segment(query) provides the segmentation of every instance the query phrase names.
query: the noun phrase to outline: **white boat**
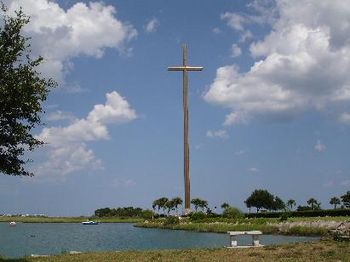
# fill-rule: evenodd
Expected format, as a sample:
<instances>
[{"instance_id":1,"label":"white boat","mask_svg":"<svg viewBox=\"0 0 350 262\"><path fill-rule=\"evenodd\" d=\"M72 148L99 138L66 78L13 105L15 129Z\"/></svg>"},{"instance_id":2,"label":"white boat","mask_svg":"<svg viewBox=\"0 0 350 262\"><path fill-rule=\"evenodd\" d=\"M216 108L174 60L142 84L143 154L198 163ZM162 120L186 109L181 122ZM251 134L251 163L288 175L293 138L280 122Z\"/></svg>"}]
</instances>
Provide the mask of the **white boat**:
<instances>
[{"instance_id":1,"label":"white boat","mask_svg":"<svg viewBox=\"0 0 350 262\"><path fill-rule=\"evenodd\" d=\"M9 226L15 227L16 226L16 222L13 221L9 223Z\"/></svg>"},{"instance_id":2,"label":"white boat","mask_svg":"<svg viewBox=\"0 0 350 262\"><path fill-rule=\"evenodd\" d=\"M86 221L81 223L84 225L98 225L99 223L100 222L92 221Z\"/></svg>"}]
</instances>

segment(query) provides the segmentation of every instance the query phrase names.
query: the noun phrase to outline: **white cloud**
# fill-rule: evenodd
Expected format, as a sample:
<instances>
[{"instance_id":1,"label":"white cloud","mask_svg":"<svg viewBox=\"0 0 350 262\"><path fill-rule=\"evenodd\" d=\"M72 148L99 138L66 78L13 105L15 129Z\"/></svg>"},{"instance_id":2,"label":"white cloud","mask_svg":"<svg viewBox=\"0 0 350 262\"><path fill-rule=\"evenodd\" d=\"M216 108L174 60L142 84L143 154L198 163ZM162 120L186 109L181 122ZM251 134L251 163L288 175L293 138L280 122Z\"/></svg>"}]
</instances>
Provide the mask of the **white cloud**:
<instances>
[{"instance_id":1,"label":"white cloud","mask_svg":"<svg viewBox=\"0 0 350 262\"><path fill-rule=\"evenodd\" d=\"M276 8L279 19L269 20L272 24L272 30L263 40L252 43L250 48L251 55L256 61L247 72L242 72L234 65L227 65L217 69L216 77L204 97L206 101L230 108L233 114L243 114L250 118L288 119L309 110L316 110L320 111L328 107L336 107L350 101L350 59L350 5L342 0L329 1L325 0L310 0L307 5L303 0L290 1L284 0L276 0ZM240 32L246 31L245 25L252 21L259 22L255 17L226 13L221 17L226 20L231 27ZM345 123L347 114L338 118ZM265 17L262 21L266 21Z\"/></svg>"},{"instance_id":2,"label":"white cloud","mask_svg":"<svg viewBox=\"0 0 350 262\"><path fill-rule=\"evenodd\" d=\"M126 52L125 44L137 35L137 31L130 24L122 22L116 18L116 10L113 6L105 5L101 2L90 2L86 4L82 2L78 2L67 10L60 7L56 2L47 0L7 0L5 2L11 12L18 10L21 6L24 12L31 17L31 21L24 29L25 34L32 38L32 48L35 55L41 54L45 59L45 62L41 68L41 70L44 74L55 78L60 81L63 81L65 75L73 65L71 59L83 55L98 58L102 57L106 48L115 48L122 52Z\"/></svg>"},{"instance_id":3,"label":"white cloud","mask_svg":"<svg viewBox=\"0 0 350 262\"><path fill-rule=\"evenodd\" d=\"M242 51L240 47L236 44L232 44L231 49L231 57L235 58L236 57L240 56L242 53Z\"/></svg>"},{"instance_id":4,"label":"white cloud","mask_svg":"<svg viewBox=\"0 0 350 262\"><path fill-rule=\"evenodd\" d=\"M72 121L76 119L71 112L66 112L59 110L56 111L51 113L50 112L46 118L47 121L58 121L67 120Z\"/></svg>"},{"instance_id":5,"label":"white cloud","mask_svg":"<svg viewBox=\"0 0 350 262\"><path fill-rule=\"evenodd\" d=\"M220 34L222 31L221 32L220 28L216 27L212 29L212 32L216 34Z\"/></svg>"},{"instance_id":6,"label":"white cloud","mask_svg":"<svg viewBox=\"0 0 350 262\"><path fill-rule=\"evenodd\" d=\"M338 121L344 124L350 124L350 113L345 112L343 113L338 117Z\"/></svg>"},{"instance_id":7,"label":"white cloud","mask_svg":"<svg viewBox=\"0 0 350 262\"><path fill-rule=\"evenodd\" d=\"M89 112L88 117L81 119L77 119L72 123L66 126L44 128L37 138L47 143L48 157L47 161L40 166L36 167L35 173L38 177L52 175L63 178L68 174L83 169L91 169L101 168L101 161L97 159L92 150L87 148L86 142L109 139L107 124L120 123L124 123L136 119L136 113L129 105L127 101L116 92L106 93L106 102L104 105L100 104L94 106L93 110Z\"/></svg>"},{"instance_id":8,"label":"white cloud","mask_svg":"<svg viewBox=\"0 0 350 262\"><path fill-rule=\"evenodd\" d=\"M317 140L315 147L314 147L316 151L320 152L324 152L326 150L326 146L319 140Z\"/></svg>"},{"instance_id":9,"label":"white cloud","mask_svg":"<svg viewBox=\"0 0 350 262\"><path fill-rule=\"evenodd\" d=\"M156 31L158 28L160 24L159 20L155 18L151 19L145 26L145 32L147 33L151 33L156 32Z\"/></svg>"},{"instance_id":10,"label":"white cloud","mask_svg":"<svg viewBox=\"0 0 350 262\"><path fill-rule=\"evenodd\" d=\"M226 21L228 25L229 26L234 29L238 31L244 31L244 24L248 23L248 19L244 17L241 15L234 13L227 12L221 15L221 19Z\"/></svg>"},{"instance_id":11,"label":"white cloud","mask_svg":"<svg viewBox=\"0 0 350 262\"><path fill-rule=\"evenodd\" d=\"M254 167L250 167L248 170L249 172L256 173L260 171L258 168Z\"/></svg>"},{"instance_id":12,"label":"white cloud","mask_svg":"<svg viewBox=\"0 0 350 262\"><path fill-rule=\"evenodd\" d=\"M208 130L206 134L207 137L214 138L227 138L229 137L226 130L213 130L215 131Z\"/></svg>"}]
</instances>

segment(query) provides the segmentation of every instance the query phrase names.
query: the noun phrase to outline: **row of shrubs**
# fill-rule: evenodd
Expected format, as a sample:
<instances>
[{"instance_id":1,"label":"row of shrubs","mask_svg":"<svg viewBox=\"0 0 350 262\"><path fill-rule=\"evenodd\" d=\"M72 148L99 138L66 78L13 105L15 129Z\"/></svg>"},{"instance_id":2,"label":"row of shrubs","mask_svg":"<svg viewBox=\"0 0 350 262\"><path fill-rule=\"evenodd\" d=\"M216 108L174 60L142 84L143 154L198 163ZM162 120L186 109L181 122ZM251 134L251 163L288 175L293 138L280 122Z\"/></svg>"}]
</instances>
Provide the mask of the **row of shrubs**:
<instances>
[{"instance_id":1,"label":"row of shrubs","mask_svg":"<svg viewBox=\"0 0 350 262\"><path fill-rule=\"evenodd\" d=\"M299 211L279 212L273 212L255 213L245 214L245 217L250 218L278 218L287 216L290 217L322 217L329 216L333 217L338 216L350 216L350 209L334 209L330 210L317 210Z\"/></svg>"}]
</instances>

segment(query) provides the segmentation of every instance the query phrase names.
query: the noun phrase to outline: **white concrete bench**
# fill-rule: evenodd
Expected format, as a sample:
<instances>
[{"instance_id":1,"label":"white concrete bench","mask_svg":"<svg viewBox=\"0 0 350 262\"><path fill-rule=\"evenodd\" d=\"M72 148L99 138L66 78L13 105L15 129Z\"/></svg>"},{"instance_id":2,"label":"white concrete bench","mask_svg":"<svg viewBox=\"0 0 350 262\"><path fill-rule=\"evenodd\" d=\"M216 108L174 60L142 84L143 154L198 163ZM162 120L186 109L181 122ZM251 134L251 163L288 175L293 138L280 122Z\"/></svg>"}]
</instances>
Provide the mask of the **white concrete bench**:
<instances>
[{"instance_id":1,"label":"white concrete bench","mask_svg":"<svg viewBox=\"0 0 350 262\"><path fill-rule=\"evenodd\" d=\"M260 244L259 239L259 235L263 235L261 231L228 231L227 233L229 234L230 238L230 244L229 248L238 248L257 247L261 247L264 246ZM241 236L239 235L251 235L252 237L252 245L250 246L238 246L237 241L237 236Z\"/></svg>"}]
</instances>

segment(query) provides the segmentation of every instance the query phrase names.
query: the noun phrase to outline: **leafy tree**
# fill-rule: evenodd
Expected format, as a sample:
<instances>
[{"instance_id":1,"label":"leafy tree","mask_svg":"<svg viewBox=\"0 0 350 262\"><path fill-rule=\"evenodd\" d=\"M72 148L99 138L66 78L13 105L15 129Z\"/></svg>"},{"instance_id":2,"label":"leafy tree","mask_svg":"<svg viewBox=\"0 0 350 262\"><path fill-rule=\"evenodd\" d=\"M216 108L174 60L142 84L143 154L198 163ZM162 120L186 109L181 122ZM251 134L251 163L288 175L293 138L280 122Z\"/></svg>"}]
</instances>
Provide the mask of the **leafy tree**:
<instances>
[{"instance_id":1,"label":"leafy tree","mask_svg":"<svg viewBox=\"0 0 350 262\"><path fill-rule=\"evenodd\" d=\"M242 211L237 208L233 207L229 207L231 206L227 207L226 207L223 212L223 217L227 218L231 218L236 219L243 217L243 215Z\"/></svg>"},{"instance_id":2,"label":"leafy tree","mask_svg":"<svg viewBox=\"0 0 350 262\"><path fill-rule=\"evenodd\" d=\"M224 202L221 206L222 209L226 209L227 208L231 206L227 203L225 202Z\"/></svg>"},{"instance_id":3,"label":"leafy tree","mask_svg":"<svg viewBox=\"0 0 350 262\"><path fill-rule=\"evenodd\" d=\"M321 202L320 204L316 199L312 198L310 198L307 202L307 204L312 208L310 209L315 210L320 209Z\"/></svg>"},{"instance_id":4,"label":"leafy tree","mask_svg":"<svg viewBox=\"0 0 350 262\"><path fill-rule=\"evenodd\" d=\"M350 208L350 191L346 191L348 192L342 196L341 197L343 204L346 208Z\"/></svg>"},{"instance_id":5,"label":"leafy tree","mask_svg":"<svg viewBox=\"0 0 350 262\"><path fill-rule=\"evenodd\" d=\"M14 16L8 17L6 7L0 2L1 7L0 10L2 21L0 21L0 172L7 175L30 176L34 174L25 169L25 164L30 160L21 158L27 150L32 151L44 143L34 137L31 133L32 129L39 125L41 121L40 115L43 111L42 107L42 103L46 100L48 92L57 84L51 79L45 79L37 71L38 66L43 62L43 58L39 57L34 59L31 56L30 43L30 38L26 38L21 34L24 26L29 22L29 18L23 13L21 9L16 12Z\"/></svg>"},{"instance_id":6,"label":"leafy tree","mask_svg":"<svg viewBox=\"0 0 350 262\"><path fill-rule=\"evenodd\" d=\"M255 207L257 210L258 213L260 209L263 208L270 210L274 208L274 196L266 190L260 189L256 189L258 190L254 190L250 196L246 199L245 203L248 208Z\"/></svg>"},{"instance_id":7,"label":"leafy tree","mask_svg":"<svg viewBox=\"0 0 350 262\"><path fill-rule=\"evenodd\" d=\"M111 209L109 208L103 208L95 210L94 214L96 215L94 216L101 217L106 217L110 216L111 212Z\"/></svg>"},{"instance_id":8,"label":"leafy tree","mask_svg":"<svg viewBox=\"0 0 350 262\"><path fill-rule=\"evenodd\" d=\"M273 208L271 209L276 210L281 210L286 208L286 206L282 199L277 196L274 197Z\"/></svg>"},{"instance_id":9,"label":"leafy tree","mask_svg":"<svg viewBox=\"0 0 350 262\"><path fill-rule=\"evenodd\" d=\"M334 209L336 209L337 205L340 205L341 203L340 199L337 197L333 197L331 198L329 203L332 205L334 205Z\"/></svg>"},{"instance_id":10,"label":"leafy tree","mask_svg":"<svg viewBox=\"0 0 350 262\"><path fill-rule=\"evenodd\" d=\"M287 206L292 210L295 205L296 207L296 201L292 199L289 199L287 202Z\"/></svg>"}]
</instances>

